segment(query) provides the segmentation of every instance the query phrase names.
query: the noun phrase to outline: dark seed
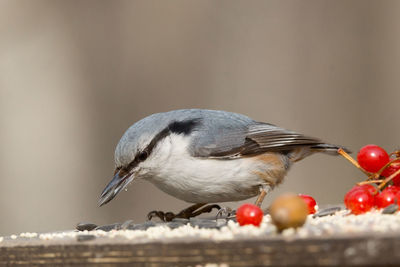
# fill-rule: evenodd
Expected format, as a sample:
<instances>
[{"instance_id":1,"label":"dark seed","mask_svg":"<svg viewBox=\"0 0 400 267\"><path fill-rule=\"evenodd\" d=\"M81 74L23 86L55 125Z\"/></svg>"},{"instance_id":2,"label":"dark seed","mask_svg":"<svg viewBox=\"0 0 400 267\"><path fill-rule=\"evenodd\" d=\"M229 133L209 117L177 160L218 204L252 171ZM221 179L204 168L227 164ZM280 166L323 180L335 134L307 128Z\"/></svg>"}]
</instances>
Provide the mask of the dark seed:
<instances>
[{"instance_id":1,"label":"dark seed","mask_svg":"<svg viewBox=\"0 0 400 267\"><path fill-rule=\"evenodd\" d=\"M193 228L194 227L196 226L200 228L204 228L217 229L221 227L222 226L217 225L217 224L216 220L203 219L197 218L190 218L190 224Z\"/></svg>"},{"instance_id":2,"label":"dark seed","mask_svg":"<svg viewBox=\"0 0 400 267\"><path fill-rule=\"evenodd\" d=\"M187 224L189 221L189 219L183 218L175 218L170 222L178 222L183 224Z\"/></svg>"},{"instance_id":3,"label":"dark seed","mask_svg":"<svg viewBox=\"0 0 400 267\"><path fill-rule=\"evenodd\" d=\"M142 225L144 224L131 224L133 225L129 225L127 229L128 230L146 230L146 227Z\"/></svg>"},{"instance_id":4,"label":"dark seed","mask_svg":"<svg viewBox=\"0 0 400 267\"><path fill-rule=\"evenodd\" d=\"M166 224L170 229L175 229L185 225L184 223L178 222L170 222Z\"/></svg>"},{"instance_id":5,"label":"dark seed","mask_svg":"<svg viewBox=\"0 0 400 267\"><path fill-rule=\"evenodd\" d=\"M230 219L217 219L216 222L216 226L219 228L227 225L227 221Z\"/></svg>"},{"instance_id":6,"label":"dark seed","mask_svg":"<svg viewBox=\"0 0 400 267\"><path fill-rule=\"evenodd\" d=\"M77 224L76 229L80 231L84 231L85 230L90 231L96 228L97 226L96 224L90 223L84 223L82 222Z\"/></svg>"},{"instance_id":7,"label":"dark seed","mask_svg":"<svg viewBox=\"0 0 400 267\"><path fill-rule=\"evenodd\" d=\"M77 235L77 241L81 242L83 241L87 241L95 239L97 237L94 235Z\"/></svg>"},{"instance_id":8,"label":"dark seed","mask_svg":"<svg viewBox=\"0 0 400 267\"><path fill-rule=\"evenodd\" d=\"M165 223L157 223L152 221L148 221L142 224L137 224L129 227L130 230L147 230L149 228L160 225L165 225Z\"/></svg>"},{"instance_id":9,"label":"dark seed","mask_svg":"<svg viewBox=\"0 0 400 267\"><path fill-rule=\"evenodd\" d=\"M382 214L392 214L396 212L397 210L398 212L399 206L396 204L392 204L386 207L382 210Z\"/></svg>"},{"instance_id":10,"label":"dark seed","mask_svg":"<svg viewBox=\"0 0 400 267\"><path fill-rule=\"evenodd\" d=\"M122 224L120 228L123 230L129 229L130 226L133 225L133 220L128 220L126 221Z\"/></svg>"},{"instance_id":11,"label":"dark seed","mask_svg":"<svg viewBox=\"0 0 400 267\"><path fill-rule=\"evenodd\" d=\"M121 223L115 223L113 224L101 226L96 227L95 230L102 230L107 232L113 230L120 230L121 228Z\"/></svg>"},{"instance_id":12,"label":"dark seed","mask_svg":"<svg viewBox=\"0 0 400 267\"><path fill-rule=\"evenodd\" d=\"M323 209L318 212L312 216L314 217L312 218L321 217L327 216L329 215L333 215L337 212L343 209L341 208L343 207L332 207L324 209Z\"/></svg>"}]
</instances>

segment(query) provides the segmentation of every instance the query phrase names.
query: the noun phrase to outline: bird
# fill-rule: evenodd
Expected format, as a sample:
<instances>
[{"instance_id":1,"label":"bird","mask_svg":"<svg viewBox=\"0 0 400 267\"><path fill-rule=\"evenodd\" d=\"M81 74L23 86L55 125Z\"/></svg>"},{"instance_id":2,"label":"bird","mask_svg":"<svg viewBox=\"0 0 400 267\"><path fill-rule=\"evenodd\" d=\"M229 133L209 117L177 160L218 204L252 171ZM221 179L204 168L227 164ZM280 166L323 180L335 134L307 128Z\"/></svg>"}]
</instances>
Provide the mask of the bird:
<instances>
[{"instance_id":1,"label":"bird","mask_svg":"<svg viewBox=\"0 0 400 267\"><path fill-rule=\"evenodd\" d=\"M260 122L242 114L219 110L197 109L182 109L149 115L135 123L126 130L115 149L115 167L114 176L101 193L99 204L101 206L109 202L133 180L146 180L164 192L193 205L176 214L171 212L153 211L148 214L149 220L155 215L165 221L170 221L175 218L189 218L221 207L214 203L240 201L257 196L256 205L260 206L268 193L282 182L292 164L317 152L338 156L338 148L347 149L337 145L326 143L319 139L282 128L270 123Z\"/></svg>"}]
</instances>

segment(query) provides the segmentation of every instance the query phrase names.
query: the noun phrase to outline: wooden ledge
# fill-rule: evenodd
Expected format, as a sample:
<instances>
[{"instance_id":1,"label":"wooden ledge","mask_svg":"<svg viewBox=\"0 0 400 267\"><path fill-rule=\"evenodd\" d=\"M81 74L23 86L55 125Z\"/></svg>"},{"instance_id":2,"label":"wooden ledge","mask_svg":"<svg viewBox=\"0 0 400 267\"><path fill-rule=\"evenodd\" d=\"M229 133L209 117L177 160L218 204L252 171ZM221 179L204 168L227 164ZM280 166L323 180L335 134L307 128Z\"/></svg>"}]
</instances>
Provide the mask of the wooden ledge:
<instances>
[{"instance_id":1,"label":"wooden ledge","mask_svg":"<svg viewBox=\"0 0 400 267\"><path fill-rule=\"evenodd\" d=\"M0 265L44 265L53 266L57 264L67 265L93 265L91 264L138 266L206 266L206 264L227 264L224 266L300 266L304 265L337 266L377 266L400 265L400 236L376 235L361 236L326 238L300 239L272 238L221 241L185 240L145 243L135 243L123 238L102 238L81 242L75 240L63 241L46 240L26 241L16 240L0 243Z\"/></svg>"}]
</instances>

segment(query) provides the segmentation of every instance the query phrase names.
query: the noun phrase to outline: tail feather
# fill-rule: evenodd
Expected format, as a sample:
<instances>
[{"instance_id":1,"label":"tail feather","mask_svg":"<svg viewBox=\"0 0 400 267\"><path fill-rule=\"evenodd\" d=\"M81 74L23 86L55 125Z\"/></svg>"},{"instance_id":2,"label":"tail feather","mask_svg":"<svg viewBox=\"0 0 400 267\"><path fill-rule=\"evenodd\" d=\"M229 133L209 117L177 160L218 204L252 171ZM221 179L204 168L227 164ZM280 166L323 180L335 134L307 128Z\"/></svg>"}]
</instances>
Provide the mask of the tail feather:
<instances>
[{"instance_id":1,"label":"tail feather","mask_svg":"<svg viewBox=\"0 0 400 267\"><path fill-rule=\"evenodd\" d=\"M338 155L338 149L341 148L347 152L347 153L351 153L351 151L346 148L341 146L323 143L319 144L306 147L302 147L292 150L288 154L289 159L293 162L296 162L302 159L315 153L321 152L322 153L335 156Z\"/></svg>"},{"instance_id":2,"label":"tail feather","mask_svg":"<svg viewBox=\"0 0 400 267\"><path fill-rule=\"evenodd\" d=\"M352 153L350 150L342 146L335 145L331 144L320 144L310 147L310 148L312 152L320 152L325 153L331 155L338 155L338 149L341 148L346 152L348 153Z\"/></svg>"}]
</instances>

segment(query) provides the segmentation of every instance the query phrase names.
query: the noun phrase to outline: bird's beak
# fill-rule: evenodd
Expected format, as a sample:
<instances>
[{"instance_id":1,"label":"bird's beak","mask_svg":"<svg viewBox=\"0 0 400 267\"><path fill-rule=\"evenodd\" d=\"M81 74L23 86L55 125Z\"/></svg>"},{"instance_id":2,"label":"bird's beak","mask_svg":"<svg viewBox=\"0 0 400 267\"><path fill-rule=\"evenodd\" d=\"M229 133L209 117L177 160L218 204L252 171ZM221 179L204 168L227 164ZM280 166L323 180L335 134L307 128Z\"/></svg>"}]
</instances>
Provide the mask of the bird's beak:
<instances>
[{"instance_id":1,"label":"bird's beak","mask_svg":"<svg viewBox=\"0 0 400 267\"><path fill-rule=\"evenodd\" d=\"M108 203L109 202L122 190L133 180L133 176L130 172L122 176L120 176L120 171L118 171L113 178L105 188L102 193L99 200L99 206L101 206Z\"/></svg>"}]
</instances>

